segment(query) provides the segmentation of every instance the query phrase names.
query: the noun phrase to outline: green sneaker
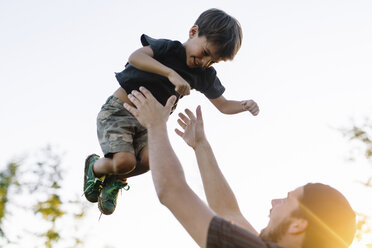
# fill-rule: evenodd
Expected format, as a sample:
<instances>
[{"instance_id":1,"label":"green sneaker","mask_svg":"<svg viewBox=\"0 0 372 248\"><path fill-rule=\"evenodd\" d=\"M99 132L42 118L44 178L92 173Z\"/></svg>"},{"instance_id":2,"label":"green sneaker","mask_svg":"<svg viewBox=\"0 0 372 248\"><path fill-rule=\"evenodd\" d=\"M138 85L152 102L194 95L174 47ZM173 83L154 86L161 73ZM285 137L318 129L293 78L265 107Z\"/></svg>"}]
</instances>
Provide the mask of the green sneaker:
<instances>
[{"instance_id":1,"label":"green sneaker","mask_svg":"<svg viewBox=\"0 0 372 248\"><path fill-rule=\"evenodd\" d=\"M116 179L116 176L112 175L111 176L107 176L105 180L104 179L104 184L98 199L98 205L99 209L103 214L108 215L112 214L114 211L116 207L117 198L119 191L120 190L124 188L125 190L129 190L129 186L125 181Z\"/></svg>"},{"instance_id":2,"label":"green sneaker","mask_svg":"<svg viewBox=\"0 0 372 248\"><path fill-rule=\"evenodd\" d=\"M93 172L93 166L95 162L96 161L101 157L97 156L99 155L93 154L89 156L88 156L85 162L84 179L84 194L87 200L94 203L98 201L98 197L102 188L103 181L98 178L96 178Z\"/></svg>"}]
</instances>

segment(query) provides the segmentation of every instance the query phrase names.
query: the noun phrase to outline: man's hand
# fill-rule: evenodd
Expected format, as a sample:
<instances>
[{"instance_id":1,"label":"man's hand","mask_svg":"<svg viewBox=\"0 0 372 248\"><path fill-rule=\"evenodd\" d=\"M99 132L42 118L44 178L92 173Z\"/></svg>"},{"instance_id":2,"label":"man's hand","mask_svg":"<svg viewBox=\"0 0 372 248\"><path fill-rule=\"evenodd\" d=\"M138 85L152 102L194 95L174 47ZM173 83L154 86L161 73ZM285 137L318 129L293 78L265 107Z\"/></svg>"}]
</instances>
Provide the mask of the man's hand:
<instances>
[{"instance_id":1,"label":"man's hand","mask_svg":"<svg viewBox=\"0 0 372 248\"><path fill-rule=\"evenodd\" d=\"M153 96L150 91L143 87L139 87L140 92L134 90L127 96L130 100L135 106L135 108L124 102L124 107L137 118L137 119L144 127L148 128L153 125L163 124L167 121L170 114L171 109L176 100L176 96L171 96L167 101L166 105L162 106Z\"/></svg>"},{"instance_id":2,"label":"man's hand","mask_svg":"<svg viewBox=\"0 0 372 248\"><path fill-rule=\"evenodd\" d=\"M182 113L179 113L179 118L177 121L184 131L185 132L183 132L178 129L174 131L181 137L182 137L187 144L194 149L198 146L197 145L206 140L203 123L201 108L199 105L196 110L196 118L195 116L189 109L185 109L185 114L186 112L187 116Z\"/></svg>"},{"instance_id":3,"label":"man's hand","mask_svg":"<svg viewBox=\"0 0 372 248\"><path fill-rule=\"evenodd\" d=\"M259 108L256 102L252 100L243 100L245 101L241 101L240 103L243 107L244 111L248 111L252 113L251 114L255 116L258 115L259 111Z\"/></svg>"},{"instance_id":4,"label":"man's hand","mask_svg":"<svg viewBox=\"0 0 372 248\"><path fill-rule=\"evenodd\" d=\"M175 86L175 91L179 93L181 96L190 94L191 87L190 87L189 83L182 78L178 73L173 70L172 69L168 76L169 81Z\"/></svg>"}]
</instances>

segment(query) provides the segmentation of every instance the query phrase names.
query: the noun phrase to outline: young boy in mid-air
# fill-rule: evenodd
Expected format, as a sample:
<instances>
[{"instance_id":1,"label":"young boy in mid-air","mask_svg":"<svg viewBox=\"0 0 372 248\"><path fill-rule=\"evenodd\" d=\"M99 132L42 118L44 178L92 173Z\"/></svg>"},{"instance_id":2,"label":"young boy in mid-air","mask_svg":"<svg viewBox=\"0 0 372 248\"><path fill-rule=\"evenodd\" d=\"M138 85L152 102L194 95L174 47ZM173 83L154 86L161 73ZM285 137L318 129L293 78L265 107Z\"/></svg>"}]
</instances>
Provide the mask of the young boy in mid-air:
<instances>
[{"instance_id":1,"label":"young boy in mid-air","mask_svg":"<svg viewBox=\"0 0 372 248\"><path fill-rule=\"evenodd\" d=\"M89 202L97 202L101 212L107 215L112 214L115 210L118 191L127 186L126 178L146 173L149 169L147 138L147 131L123 106L124 102L134 106L128 98L128 94L142 86L148 89L163 106L171 95L176 95L178 99L190 94L190 89L196 89L205 95L219 111L225 114L234 114L249 110L255 116L259 111L257 104L252 100L237 101L224 99L223 93L225 89L216 75L216 71L211 65L220 61L232 60L240 48L242 40L242 32L238 21L223 11L216 9L209 9L201 14L189 31L189 39L184 43L163 39L153 39L146 35L140 36L143 47L132 53L127 64L122 72L115 74L120 86L102 107L97 118L97 133L104 157L100 158L95 154L89 155L85 162L84 193ZM176 106L177 102L173 105L173 111Z\"/></svg>"}]
</instances>

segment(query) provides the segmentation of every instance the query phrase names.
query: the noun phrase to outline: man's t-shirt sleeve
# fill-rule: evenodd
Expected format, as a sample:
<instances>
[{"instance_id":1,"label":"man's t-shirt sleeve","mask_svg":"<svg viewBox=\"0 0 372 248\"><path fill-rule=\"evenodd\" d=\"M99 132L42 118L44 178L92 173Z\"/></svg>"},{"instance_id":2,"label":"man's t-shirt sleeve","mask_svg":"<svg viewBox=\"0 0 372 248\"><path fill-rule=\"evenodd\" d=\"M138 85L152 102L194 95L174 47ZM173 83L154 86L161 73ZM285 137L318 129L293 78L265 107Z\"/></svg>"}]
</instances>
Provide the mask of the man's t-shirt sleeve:
<instances>
[{"instance_id":1,"label":"man's t-shirt sleeve","mask_svg":"<svg viewBox=\"0 0 372 248\"><path fill-rule=\"evenodd\" d=\"M207 248L280 248L272 243L264 242L261 238L246 230L225 220L220 217L216 216L211 220L208 232L207 241Z\"/></svg>"}]
</instances>

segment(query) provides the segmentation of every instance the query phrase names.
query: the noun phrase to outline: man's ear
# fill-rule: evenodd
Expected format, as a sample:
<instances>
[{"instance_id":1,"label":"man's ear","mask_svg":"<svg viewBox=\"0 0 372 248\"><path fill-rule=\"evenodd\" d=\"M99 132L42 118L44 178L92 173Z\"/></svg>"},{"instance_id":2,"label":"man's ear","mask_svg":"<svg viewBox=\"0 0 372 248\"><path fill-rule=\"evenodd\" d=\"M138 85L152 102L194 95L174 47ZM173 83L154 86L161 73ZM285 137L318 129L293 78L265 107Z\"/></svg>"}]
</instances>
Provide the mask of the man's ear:
<instances>
[{"instance_id":1,"label":"man's ear","mask_svg":"<svg viewBox=\"0 0 372 248\"><path fill-rule=\"evenodd\" d=\"M189 31L189 38L197 37L198 36L199 28L197 25L193 25Z\"/></svg>"},{"instance_id":2,"label":"man's ear","mask_svg":"<svg viewBox=\"0 0 372 248\"><path fill-rule=\"evenodd\" d=\"M306 219L300 218L293 218L291 223L288 229L288 233L293 234L298 234L302 233L306 231L308 225L308 221Z\"/></svg>"}]
</instances>

